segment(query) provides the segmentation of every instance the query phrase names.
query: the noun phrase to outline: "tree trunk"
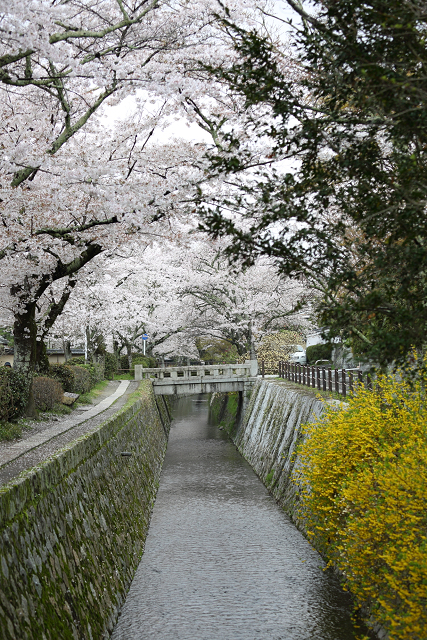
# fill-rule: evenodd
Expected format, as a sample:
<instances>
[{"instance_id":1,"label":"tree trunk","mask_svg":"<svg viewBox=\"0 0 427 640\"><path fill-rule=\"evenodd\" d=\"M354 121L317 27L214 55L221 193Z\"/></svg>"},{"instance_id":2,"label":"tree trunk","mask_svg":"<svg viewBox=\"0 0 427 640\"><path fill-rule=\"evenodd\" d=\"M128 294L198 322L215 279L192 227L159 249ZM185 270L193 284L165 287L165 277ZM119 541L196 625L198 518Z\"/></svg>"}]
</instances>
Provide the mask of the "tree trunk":
<instances>
[{"instance_id":1,"label":"tree trunk","mask_svg":"<svg viewBox=\"0 0 427 640\"><path fill-rule=\"evenodd\" d=\"M25 412L28 417L37 417L37 413L32 392L32 381L33 373L36 367L37 359L37 327L35 319L36 305L35 301L25 305L25 309L23 313L15 315L13 331L14 339L14 358L13 369L25 376L29 389L29 398Z\"/></svg>"},{"instance_id":2,"label":"tree trunk","mask_svg":"<svg viewBox=\"0 0 427 640\"><path fill-rule=\"evenodd\" d=\"M64 339L63 343L65 362L67 363L72 357L71 349L71 345L70 341Z\"/></svg>"},{"instance_id":3,"label":"tree trunk","mask_svg":"<svg viewBox=\"0 0 427 640\"><path fill-rule=\"evenodd\" d=\"M91 331L89 326L85 326L85 346L86 344L85 353L85 359L86 363L91 363L92 361L93 349L93 345L91 337Z\"/></svg>"},{"instance_id":4,"label":"tree trunk","mask_svg":"<svg viewBox=\"0 0 427 640\"><path fill-rule=\"evenodd\" d=\"M129 369L132 369L132 345L128 340L126 343L126 349L128 360L128 365Z\"/></svg>"},{"instance_id":5,"label":"tree trunk","mask_svg":"<svg viewBox=\"0 0 427 640\"><path fill-rule=\"evenodd\" d=\"M256 351L255 346L253 335L252 326L252 321L249 326L249 336L248 340L249 342L250 356L250 360L253 361L257 359Z\"/></svg>"},{"instance_id":6,"label":"tree trunk","mask_svg":"<svg viewBox=\"0 0 427 640\"><path fill-rule=\"evenodd\" d=\"M45 375L49 375L49 368L50 366L45 343L42 339L36 341L36 362L35 366L37 373Z\"/></svg>"},{"instance_id":7,"label":"tree trunk","mask_svg":"<svg viewBox=\"0 0 427 640\"><path fill-rule=\"evenodd\" d=\"M92 259L102 251L102 247L89 241L79 258L74 258L66 265L59 260L54 271L41 277L36 288L32 289L31 279L26 278L22 284L11 287L12 297L19 300L22 311L15 314L14 329L14 370L18 371L24 375L30 388L30 398L27 409L27 415L35 415L34 399L31 390L32 384L32 376L37 367L37 357L43 355L43 344L37 346L36 306L38 301L52 282L67 276L68 281L58 302L52 305L43 325L44 336L52 326L58 316L62 312L77 281L75 274ZM118 219L111 219L112 223Z\"/></svg>"},{"instance_id":8,"label":"tree trunk","mask_svg":"<svg viewBox=\"0 0 427 640\"><path fill-rule=\"evenodd\" d=\"M23 374L26 378L30 379L35 368L36 362L36 349L37 327L35 320L35 303L27 304L24 312L15 316L13 331L14 337L14 370L18 371Z\"/></svg>"}]
</instances>

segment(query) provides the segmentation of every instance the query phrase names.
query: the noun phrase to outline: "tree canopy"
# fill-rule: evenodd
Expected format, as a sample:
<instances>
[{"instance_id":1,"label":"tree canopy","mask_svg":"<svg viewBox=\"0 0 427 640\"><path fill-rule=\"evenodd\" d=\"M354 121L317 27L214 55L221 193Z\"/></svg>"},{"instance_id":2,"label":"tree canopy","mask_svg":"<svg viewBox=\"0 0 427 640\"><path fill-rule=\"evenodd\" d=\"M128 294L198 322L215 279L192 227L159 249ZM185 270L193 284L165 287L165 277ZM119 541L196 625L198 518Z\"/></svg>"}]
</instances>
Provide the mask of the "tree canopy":
<instances>
[{"instance_id":1,"label":"tree canopy","mask_svg":"<svg viewBox=\"0 0 427 640\"><path fill-rule=\"evenodd\" d=\"M295 0L286 0L299 17L287 48L253 31L238 28L230 15L221 21L231 35L240 58L227 66L209 66L210 73L245 98L247 140L245 144L237 130L223 130L223 151L210 154L211 167L228 175L234 191L222 199L200 196L199 203L204 218L203 227L215 236L228 235L234 240L229 253L249 264L259 255L273 256L281 272L291 276L303 274L316 283L319 293L317 310L320 322L332 334L350 338L359 351L382 366L404 360L412 347L423 348L427 324L426 287L427 93L426 4L421 0L313 0L309 13ZM250 149L264 141L267 151L248 176Z\"/></svg>"},{"instance_id":2,"label":"tree canopy","mask_svg":"<svg viewBox=\"0 0 427 640\"><path fill-rule=\"evenodd\" d=\"M222 118L234 113L236 103L222 99L220 87L200 76L198 61L211 62L213 48L217 59L231 54L224 32L212 16L217 0L201 0L193 4L185 0L104 0L96 3L77 0L28 2L0 0L0 141L2 152L0 159L0 313L13 317L15 345L14 367L30 377L38 362L43 339L63 310L77 282L79 272L105 251L112 251L137 239L145 245L157 238L179 234L179 224L185 224L195 186L207 177L202 145L188 140L160 139L158 133L175 119L198 125L214 140L215 134L210 111ZM245 0L231 0L236 15L245 20Z\"/></svg>"}]
</instances>

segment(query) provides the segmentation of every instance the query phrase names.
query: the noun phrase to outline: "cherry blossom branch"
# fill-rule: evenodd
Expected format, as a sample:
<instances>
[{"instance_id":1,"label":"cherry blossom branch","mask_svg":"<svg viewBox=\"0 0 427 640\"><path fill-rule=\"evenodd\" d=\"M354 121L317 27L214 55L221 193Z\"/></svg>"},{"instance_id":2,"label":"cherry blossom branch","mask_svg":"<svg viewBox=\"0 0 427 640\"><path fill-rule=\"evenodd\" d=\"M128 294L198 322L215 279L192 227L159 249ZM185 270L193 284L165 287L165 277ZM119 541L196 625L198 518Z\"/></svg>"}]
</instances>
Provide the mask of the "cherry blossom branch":
<instances>
[{"instance_id":1,"label":"cherry blossom branch","mask_svg":"<svg viewBox=\"0 0 427 640\"><path fill-rule=\"evenodd\" d=\"M72 229L68 228L45 228L37 230L33 235L50 235L51 237L61 239L71 244L75 245L75 239L70 233L79 233L85 231L94 227L111 224L118 223L117 215L110 218L102 221L95 220L85 224L80 225Z\"/></svg>"},{"instance_id":2,"label":"cherry blossom branch","mask_svg":"<svg viewBox=\"0 0 427 640\"><path fill-rule=\"evenodd\" d=\"M65 25L59 22L56 22L57 25L62 27L66 30L62 33L52 34L49 39L50 44L54 44L65 40L74 39L86 38L101 39L108 35L125 27L129 27L140 22L149 12L158 7L159 3L159 0L154 0L151 4L134 18L125 17L121 22L99 31L80 30L74 27Z\"/></svg>"},{"instance_id":3,"label":"cherry blossom branch","mask_svg":"<svg viewBox=\"0 0 427 640\"><path fill-rule=\"evenodd\" d=\"M93 104L78 121L64 130L53 143L47 152L49 155L53 155L78 131L84 126L90 117L100 106L106 99L116 91L117 87L116 81L112 86L105 90ZM29 166L15 173L11 185L13 187L17 187L29 178L34 178L40 167L35 167Z\"/></svg>"}]
</instances>

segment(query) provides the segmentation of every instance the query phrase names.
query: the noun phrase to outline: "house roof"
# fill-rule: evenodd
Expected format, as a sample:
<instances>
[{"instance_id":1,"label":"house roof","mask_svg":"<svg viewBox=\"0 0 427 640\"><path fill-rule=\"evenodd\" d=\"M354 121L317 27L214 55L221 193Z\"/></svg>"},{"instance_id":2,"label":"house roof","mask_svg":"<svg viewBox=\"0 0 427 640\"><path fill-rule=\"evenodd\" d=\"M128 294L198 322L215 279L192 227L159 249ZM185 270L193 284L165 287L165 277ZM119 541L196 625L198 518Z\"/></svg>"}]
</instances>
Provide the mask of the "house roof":
<instances>
[{"instance_id":1,"label":"house roof","mask_svg":"<svg viewBox=\"0 0 427 640\"><path fill-rule=\"evenodd\" d=\"M47 349L47 354L50 355L64 355L64 349L60 348L61 349ZM81 348L71 348L71 354L74 355L84 355L85 351Z\"/></svg>"}]
</instances>

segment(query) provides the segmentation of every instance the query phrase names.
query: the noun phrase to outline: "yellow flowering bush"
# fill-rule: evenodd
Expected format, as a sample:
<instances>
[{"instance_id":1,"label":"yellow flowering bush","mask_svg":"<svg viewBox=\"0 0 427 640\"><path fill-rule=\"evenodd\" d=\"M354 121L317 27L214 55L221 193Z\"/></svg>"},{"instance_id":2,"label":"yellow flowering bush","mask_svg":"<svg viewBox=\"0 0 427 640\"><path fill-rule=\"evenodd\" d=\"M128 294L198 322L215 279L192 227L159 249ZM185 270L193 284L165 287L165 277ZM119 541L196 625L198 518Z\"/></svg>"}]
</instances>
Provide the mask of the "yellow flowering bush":
<instances>
[{"instance_id":1,"label":"yellow flowering bush","mask_svg":"<svg viewBox=\"0 0 427 640\"><path fill-rule=\"evenodd\" d=\"M389 640L425 640L427 636L427 409L425 386L427 380L420 379L411 386L405 379L383 376L378 378L378 387L372 392L359 387L355 396L350 397L348 404L337 409L330 406L315 423L304 425L305 438L298 451L301 462L294 473L294 480L302 489L301 514L316 545L343 574L346 587L354 594L357 605L367 604L373 618L389 631Z\"/></svg>"}]
</instances>

